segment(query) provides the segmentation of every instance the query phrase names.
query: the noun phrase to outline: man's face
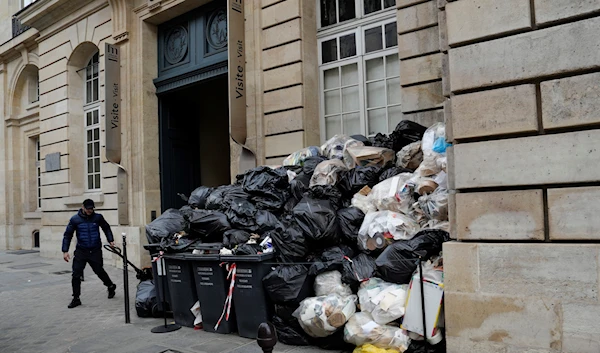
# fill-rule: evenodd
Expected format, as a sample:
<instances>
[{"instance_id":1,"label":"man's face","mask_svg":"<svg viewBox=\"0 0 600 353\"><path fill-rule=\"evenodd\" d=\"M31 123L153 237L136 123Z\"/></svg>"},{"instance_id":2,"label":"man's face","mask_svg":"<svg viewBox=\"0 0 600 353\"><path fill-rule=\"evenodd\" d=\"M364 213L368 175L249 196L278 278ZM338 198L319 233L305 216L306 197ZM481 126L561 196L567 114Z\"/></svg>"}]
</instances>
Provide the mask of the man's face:
<instances>
[{"instance_id":1,"label":"man's face","mask_svg":"<svg viewBox=\"0 0 600 353\"><path fill-rule=\"evenodd\" d=\"M93 214L94 213L94 209L92 208L84 208L83 211L84 209L84 213L85 213L89 216Z\"/></svg>"}]
</instances>

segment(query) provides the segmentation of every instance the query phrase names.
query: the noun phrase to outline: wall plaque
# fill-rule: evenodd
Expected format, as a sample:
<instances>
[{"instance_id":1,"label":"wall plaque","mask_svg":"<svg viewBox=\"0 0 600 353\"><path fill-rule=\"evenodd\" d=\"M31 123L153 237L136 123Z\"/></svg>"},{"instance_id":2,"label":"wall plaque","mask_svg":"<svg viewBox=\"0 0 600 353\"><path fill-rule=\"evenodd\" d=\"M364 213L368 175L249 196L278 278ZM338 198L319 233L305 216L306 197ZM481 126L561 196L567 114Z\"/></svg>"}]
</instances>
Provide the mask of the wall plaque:
<instances>
[{"instance_id":1,"label":"wall plaque","mask_svg":"<svg viewBox=\"0 0 600 353\"><path fill-rule=\"evenodd\" d=\"M45 157L45 171L48 172L58 171L61 169L60 156L60 152L56 152L56 153L47 154Z\"/></svg>"}]
</instances>

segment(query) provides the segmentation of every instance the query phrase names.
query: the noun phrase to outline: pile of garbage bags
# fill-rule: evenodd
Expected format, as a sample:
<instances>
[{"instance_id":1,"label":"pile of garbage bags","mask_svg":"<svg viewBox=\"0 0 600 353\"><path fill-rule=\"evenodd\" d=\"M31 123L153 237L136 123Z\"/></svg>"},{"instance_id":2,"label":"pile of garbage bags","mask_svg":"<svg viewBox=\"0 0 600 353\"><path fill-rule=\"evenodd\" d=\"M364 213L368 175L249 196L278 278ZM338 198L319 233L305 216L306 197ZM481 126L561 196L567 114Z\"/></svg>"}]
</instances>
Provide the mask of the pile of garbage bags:
<instances>
[{"instance_id":1,"label":"pile of garbage bags","mask_svg":"<svg viewBox=\"0 0 600 353\"><path fill-rule=\"evenodd\" d=\"M323 348L342 349L358 345L357 352L425 352L424 344L443 346L443 301L426 303L425 314L415 292L443 291L442 244L449 240L447 173L445 126L440 122L428 128L409 121L401 121L390 136L378 134L374 137L336 135L321 146L310 146L286 157L281 166L260 166L237 176L235 184L211 188L200 186L187 199L188 204L180 209L169 209L146 227L148 243L159 244L165 252L190 252L196 243L222 243L222 254L247 255L274 252L277 264L263 280L265 291L275 307L274 323L281 343L293 345L316 345ZM427 332L412 318L421 318L427 317ZM428 269L422 278L418 269L420 263Z\"/></svg>"}]
</instances>

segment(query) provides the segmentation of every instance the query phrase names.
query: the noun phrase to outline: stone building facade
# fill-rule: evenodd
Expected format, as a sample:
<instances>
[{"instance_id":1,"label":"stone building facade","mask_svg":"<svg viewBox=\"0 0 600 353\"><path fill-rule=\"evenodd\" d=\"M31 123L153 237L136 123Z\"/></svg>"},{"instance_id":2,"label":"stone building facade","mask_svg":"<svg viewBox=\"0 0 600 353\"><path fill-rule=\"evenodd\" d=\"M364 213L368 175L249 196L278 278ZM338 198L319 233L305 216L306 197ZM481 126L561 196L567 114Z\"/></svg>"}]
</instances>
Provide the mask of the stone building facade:
<instances>
[{"instance_id":1,"label":"stone building facade","mask_svg":"<svg viewBox=\"0 0 600 353\"><path fill-rule=\"evenodd\" d=\"M427 125L446 120L448 138L453 144L449 154L452 234L458 241L445 245L447 352L600 352L595 322L600 312L600 247L598 243L599 175L596 169L600 98L600 3L594 0L231 0L244 5L246 122L245 145L259 164L277 164L290 152L322 142L333 134L391 132L398 121L408 119ZM242 147L228 136L227 51L223 38L225 0L10 0L0 3L0 60L0 178L0 248L17 249L39 248L43 256L60 257L59 245L66 223L85 198L92 198L116 232L128 234L128 251L136 264L149 264L141 245L145 242L144 225L166 208L178 205L177 193L189 193L192 186L228 183L238 172ZM122 158L119 167L106 159L105 89L105 43L113 44L120 52L121 109L120 113Z\"/></svg>"}]
</instances>

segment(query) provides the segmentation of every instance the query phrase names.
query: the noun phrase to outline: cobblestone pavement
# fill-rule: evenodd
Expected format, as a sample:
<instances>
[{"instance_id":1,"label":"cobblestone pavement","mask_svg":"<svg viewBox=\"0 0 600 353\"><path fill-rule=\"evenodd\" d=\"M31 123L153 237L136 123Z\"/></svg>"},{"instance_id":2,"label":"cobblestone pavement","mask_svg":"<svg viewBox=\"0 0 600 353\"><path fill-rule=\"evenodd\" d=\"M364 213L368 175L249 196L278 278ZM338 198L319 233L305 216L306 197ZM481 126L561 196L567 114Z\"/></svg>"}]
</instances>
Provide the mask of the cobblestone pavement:
<instances>
[{"instance_id":1,"label":"cobblestone pavement","mask_svg":"<svg viewBox=\"0 0 600 353\"><path fill-rule=\"evenodd\" d=\"M82 284L82 306L72 309L66 308L71 299L70 271L72 265L61 260L42 258L38 253L16 254L10 251L0 251L0 312L2 316L0 323L0 353L23 352L73 353L114 352L142 352L146 353L179 352L185 353L202 352L262 353L255 341L239 337L235 334L225 335L214 334L185 327L175 332L160 334L151 333L151 328L163 324L163 319L141 318L137 317L134 306L137 280L134 272L130 272L130 296L131 324L125 324L123 294L123 271L110 266L104 267L118 287L115 299L107 299L106 289L88 265L85 270L85 280ZM278 343L274 352L314 353L326 351L313 347L290 347Z\"/></svg>"}]
</instances>

